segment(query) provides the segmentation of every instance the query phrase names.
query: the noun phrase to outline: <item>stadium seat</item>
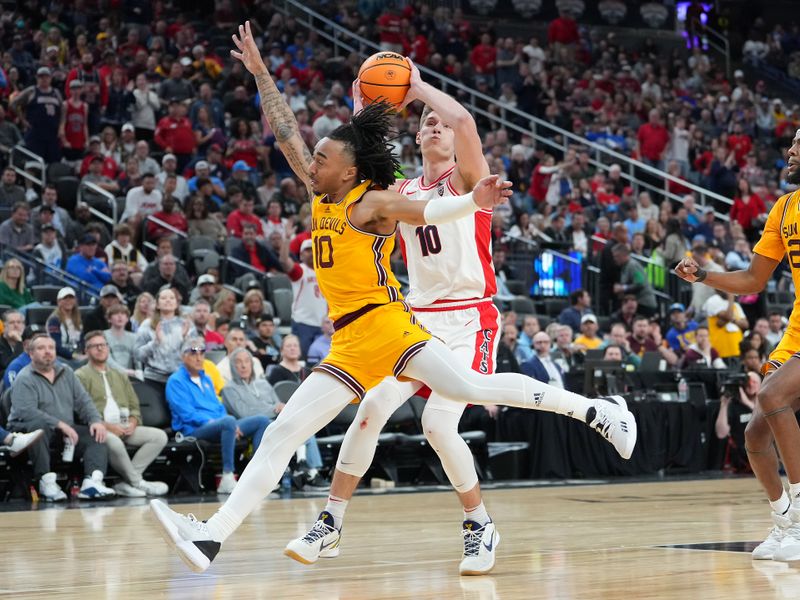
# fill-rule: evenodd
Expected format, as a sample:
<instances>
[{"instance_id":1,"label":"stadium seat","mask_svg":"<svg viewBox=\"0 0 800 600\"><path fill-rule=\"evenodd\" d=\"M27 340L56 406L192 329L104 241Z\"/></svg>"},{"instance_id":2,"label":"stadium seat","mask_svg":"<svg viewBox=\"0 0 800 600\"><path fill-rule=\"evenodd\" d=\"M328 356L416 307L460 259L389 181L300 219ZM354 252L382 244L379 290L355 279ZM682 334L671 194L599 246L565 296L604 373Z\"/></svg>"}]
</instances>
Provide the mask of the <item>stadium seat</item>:
<instances>
[{"instance_id":1,"label":"stadium seat","mask_svg":"<svg viewBox=\"0 0 800 600\"><path fill-rule=\"evenodd\" d=\"M34 300L43 304L55 305L57 301L57 295L62 286L44 285L35 285L31 287L31 292L34 298Z\"/></svg>"},{"instance_id":2,"label":"stadium seat","mask_svg":"<svg viewBox=\"0 0 800 600\"><path fill-rule=\"evenodd\" d=\"M46 170L46 178L48 183L56 183L64 177L75 176L75 170L70 166L61 162L55 162L50 164L49 164Z\"/></svg>"},{"instance_id":3,"label":"stadium seat","mask_svg":"<svg viewBox=\"0 0 800 600\"><path fill-rule=\"evenodd\" d=\"M528 290L526 285L524 281L515 279L510 279L505 282L507 288L511 293L515 295L524 296L528 294Z\"/></svg>"},{"instance_id":4,"label":"stadium seat","mask_svg":"<svg viewBox=\"0 0 800 600\"><path fill-rule=\"evenodd\" d=\"M279 399L283 404L287 403L296 390L299 388L300 384L293 381L279 381L274 387L275 392Z\"/></svg>"},{"instance_id":5,"label":"stadium seat","mask_svg":"<svg viewBox=\"0 0 800 600\"><path fill-rule=\"evenodd\" d=\"M64 176L55 182L58 200L58 205L64 208L71 213L73 212L77 201L78 190L80 183L79 178L72 176Z\"/></svg>"},{"instance_id":6,"label":"stadium seat","mask_svg":"<svg viewBox=\"0 0 800 600\"><path fill-rule=\"evenodd\" d=\"M276 289L273 293L272 301L276 312L276 316L280 319L280 323L281 327L290 325L292 312L293 295L291 290L283 289Z\"/></svg>"},{"instance_id":7,"label":"stadium seat","mask_svg":"<svg viewBox=\"0 0 800 600\"><path fill-rule=\"evenodd\" d=\"M545 313L551 317L554 318L558 317L562 310L569 306L569 300L566 298L556 297L558 298L546 298L544 301Z\"/></svg>"},{"instance_id":8,"label":"stadium seat","mask_svg":"<svg viewBox=\"0 0 800 600\"><path fill-rule=\"evenodd\" d=\"M535 304L531 298L523 297L516 297L511 300L510 304L511 310L512 310L520 314L532 314L536 313Z\"/></svg>"},{"instance_id":9,"label":"stadium seat","mask_svg":"<svg viewBox=\"0 0 800 600\"><path fill-rule=\"evenodd\" d=\"M227 352L224 350L211 350L206 352L205 357L209 360L215 364L217 364L223 359L227 356Z\"/></svg>"},{"instance_id":10,"label":"stadium seat","mask_svg":"<svg viewBox=\"0 0 800 600\"><path fill-rule=\"evenodd\" d=\"M280 289L286 289L291 291L292 289L291 281L288 276L281 274L266 277L266 287L265 291L267 297L271 298L273 295L275 290Z\"/></svg>"},{"instance_id":11,"label":"stadium seat","mask_svg":"<svg viewBox=\"0 0 800 600\"><path fill-rule=\"evenodd\" d=\"M48 318L53 311L53 307L30 307L26 313L26 323L29 325L36 325L44 327Z\"/></svg>"}]
</instances>

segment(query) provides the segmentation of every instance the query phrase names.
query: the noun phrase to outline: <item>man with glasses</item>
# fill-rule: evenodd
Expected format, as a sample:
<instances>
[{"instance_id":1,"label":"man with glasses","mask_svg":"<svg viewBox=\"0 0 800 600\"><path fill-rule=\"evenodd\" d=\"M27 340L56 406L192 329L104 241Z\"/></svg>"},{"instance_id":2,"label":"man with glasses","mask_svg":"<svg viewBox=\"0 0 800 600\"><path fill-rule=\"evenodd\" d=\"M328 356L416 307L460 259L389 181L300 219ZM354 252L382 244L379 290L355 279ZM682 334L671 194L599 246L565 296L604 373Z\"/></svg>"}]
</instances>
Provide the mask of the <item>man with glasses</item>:
<instances>
[{"instance_id":1,"label":"man with glasses","mask_svg":"<svg viewBox=\"0 0 800 600\"><path fill-rule=\"evenodd\" d=\"M218 494L231 494L236 484L234 473L234 454L236 441L244 437L250 437L256 450L271 419L263 415L252 416L238 420L227 414L215 391L213 383L203 369L203 364L205 357L205 340L200 337L189 337L182 346L183 365L169 377L166 387L166 394L172 416L172 429L184 435L214 442L221 442L222 448L223 474L217 488Z\"/></svg>"},{"instance_id":2,"label":"man with glasses","mask_svg":"<svg viewBox=\"0 0 800 600\"><path fill-rule=\"evenodd\" d=\"M23 353L23 332L25 328L25 320L22 314L16 310L10 310L3 314L3 318L4 330L0 342L0 374L3 374L13 360ZM9 264L9 269L13 266Z\"/></svg>"},{"instance_id":3,"label":"man with glasses","mask_svg":"<svg viewBox=\"0 0 800 600\"><path fill-rule=\"evenodd\" d=\"M158 481L146 481L143 477L144 471L161 452L168 441L166 433L160 429L140 425L141 421L139 402L128 377L121 371L108 367L109 347L102 331L96 330L86 334L85 341L88 363L74 373L88 393L102 417L107 431L106 444L108 448L108 461L123 480L113 487L118 495L130 497L159 496L168 493L168 485ZM129 457L126 446L138 448L133 458Z\"/></svg>"},{"instance_id":4,"label":"man with glasses","mask_svg":"<svg viewBox=\"0 0 800 600\"><path fill-rule=\"evenodd\" d=\"M533 340L534 356L529 360L520 365L521 372L533 378L558 388L564 389L563 374L561 367L554 362L551 356L551 347L552 343L548 334L544 332L539 332L534 335Z\"/></svg>"},{"instance_id":5,"label":"man with glasses","mask_svg":"<svg viewBox=\"0 0 800 600\"><path fill-rule=\"evenodd\" d=\"M110 283L114 285L122 298L122 302L131 309L134 307L136 299L143 291L131 281L130 269L127 263L123 261L115 261L111 267L111 278Z\"/></svg>"}]
</instances>

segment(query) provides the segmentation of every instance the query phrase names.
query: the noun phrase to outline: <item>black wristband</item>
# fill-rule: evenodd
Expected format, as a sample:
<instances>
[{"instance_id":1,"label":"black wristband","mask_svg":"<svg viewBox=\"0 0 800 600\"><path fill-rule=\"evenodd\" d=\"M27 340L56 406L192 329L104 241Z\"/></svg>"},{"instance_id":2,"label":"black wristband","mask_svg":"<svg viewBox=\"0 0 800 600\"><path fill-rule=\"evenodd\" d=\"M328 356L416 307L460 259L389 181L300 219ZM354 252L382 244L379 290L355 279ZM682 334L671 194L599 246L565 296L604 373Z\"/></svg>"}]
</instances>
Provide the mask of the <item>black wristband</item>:
<instances>
[{"instance_id":1,"label":"black wristband","mask_svg":"<svg viewBox=\"0 0 800 600\"><path fill-rule=\"evenodd\" d=\"M694 282L703 282L706 278L708 273L705 269L698 268L695 273L696 281Z\"/></svg>"}]
</instances>

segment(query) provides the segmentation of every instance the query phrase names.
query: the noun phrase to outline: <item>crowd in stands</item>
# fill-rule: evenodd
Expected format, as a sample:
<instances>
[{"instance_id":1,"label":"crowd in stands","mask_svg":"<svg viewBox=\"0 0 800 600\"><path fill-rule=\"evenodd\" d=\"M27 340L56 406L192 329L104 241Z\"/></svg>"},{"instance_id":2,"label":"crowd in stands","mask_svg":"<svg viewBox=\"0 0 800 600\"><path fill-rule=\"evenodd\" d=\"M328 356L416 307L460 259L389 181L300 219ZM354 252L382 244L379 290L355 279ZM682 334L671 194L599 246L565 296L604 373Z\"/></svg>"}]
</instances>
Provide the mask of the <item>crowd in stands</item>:
<instances>
[{"instance_id":1,"label":"crowd in stands","mask_svg":"<svg viewBox=\"0 0 800 600\"><path fill-rule=\"evenodd\" d=\"M163 493L162 487L141 477L162 438L141 434L141 450L126 464L117 443L141 428L127 379L143 379L165 386L176 432L221 442L223 457L222 493L233 487L233 443L244 435L257 446L265 426L282 408L269 387L281 381L301 381L329 350L332 327L313 275L309 201L261 115L253 81L227 54L234 25L249 17L274 79L296 116L308 148L350 117L353 107L350 89L361 61L357 54L337 55L318 35L263 3L246 9L220 0L213 15L180 15L170 3L124 2L102 13L93 2L61 5L29 2L0 22L0 151L21 144L86 185L79 201L56 178L41 189L8 166L0 178L0 246L77 277L97 300L92 311L81 311L82 292L63 284L38 334L24 320L44 305L31 296L31 286L57 281L33 276L18 259L6 259L0 272L0 303L8 306L0 346L0 364L11 390L11 430L46 429L52 433L29 442L43 496L58 499L43 445L62 443L56 425L85 457L87 495ZM570 144L564 151L479 117L477 121L490 169L514 182L513 202L493 217L494 260L503 299L514 297L505 284L514 280L514 255L535 248L570 252L601 267L603 278L596 298L582 290L570 296L570 306L543 325L535 316L506 311L498 365L559 385L594 349L636 368L646 353L657 353L668 370L694 365L754 369L782 334L785 314L767 314L765 294L734 299L695 285L689 305L671 304L665 323L659 293L670 286L669 268L689 253L707 269L745 269L769 207L787 190L784 153L800 123L800 109L768 96L764 81L748 82L739 70L729 81L718 63L701 49L663 51L649 38L632 45L582 27L565 11L539 37L505 37L492 21L467 20L461 12L410 1L400 10L372 2L351 6L326 3L318 9L350 30L497 100L480 104L493 115L511 106L597 144L607 146L731 199L731 207L706 205L678 180L649 192L631 185L619 164L599 169L588 144ZM397 115L395 146L406 178L421 174L415 140L422 106L410 106ZM186 253L184 237L206 239L219 254L233 259L225 272ZM283 274L291 281L292 323L277 322L277 298L265 281ZM19 409L17 383L26 375L37 382L32 397L48 394L54 404ZM310 480L319 481L320 455L312 438L299 453ZM112 490L103 483L107 461L124 479ZM53 401L51 388L65 378L71 392ZM15 448L23 438L0 429L0 442ZM124 200L118 215L98 189ZM72 426L67 411L81 406L81 425ZM204 356L214 349L226 353L219 365ZM558 141L559 135L540 126L538 135ZM509 111L508 118L526 128L527 120ZM681 197L680 203L665 199L659 188ZM118 219L112 227L93 210ZM105 365L127 377L107 377ZM36 174L36 164L17 165ZM80 367L73 385L70 367ZM127 406L126 426L119 411Z\"/></svg>"}]
</instances>

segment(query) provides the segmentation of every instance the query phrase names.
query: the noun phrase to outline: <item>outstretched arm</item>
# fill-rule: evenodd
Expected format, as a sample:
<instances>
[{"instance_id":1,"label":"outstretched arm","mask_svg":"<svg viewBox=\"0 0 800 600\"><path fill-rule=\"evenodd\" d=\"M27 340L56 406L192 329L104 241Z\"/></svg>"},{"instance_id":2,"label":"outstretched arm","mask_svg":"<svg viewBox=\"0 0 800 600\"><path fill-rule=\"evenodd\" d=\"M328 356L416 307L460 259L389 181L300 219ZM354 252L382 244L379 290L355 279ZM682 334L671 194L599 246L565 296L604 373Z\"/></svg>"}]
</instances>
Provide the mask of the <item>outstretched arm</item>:
<instances>
[{"instance_id":1,"label":"outstretched arm","mask_svg":"<svg viewBox=\"0 0 800 600\"><path fill-rule=\"evenodd\" d=\"M261 101L261 108L275 135L277 143L294 172L305 184L311 194L310 176L308 168L312 160L312 156L301 136L294 113L283 99L272 78L258 50L251 31L250 22L246 21L244 25L239 25L239 36L234 34L232 38L239 51L231 50L231 56L241 61L250 73L254 75Z\"/></svg>"},{"instance_id":2,"label":"outstretched arm","mask_svg":"<svg viewBox=\"0 0 800 600\"><path fill-rule=\"evenodd\" d=\"M482 150L482 143L474 119L464 106L450 96L422 80L418 69L411 60L407 58L411 71L410 88L405 100L406 104L414 100L420 100L438 114L443 123L451 127L454 132L455 155L457 160L455 174L456 179L462 184L459 189L471 190L480 179L488 175L490 171Z\"/></svg>"},{"instance_id":3,"label":"outstretched arm","mask_svg":"<svg viewBox=\"0 0 800 600\"><path fill-rule=\"evenodd\" d=\"M691 283L701 282L713 288L738 295L759 293L764 289L769 279L780 261L755 253L748 269L729 272L708 272L701 268L696 261L690 258L683 258L675 268L675 273L681 278Z\"/></svg>"}]
</instances>

